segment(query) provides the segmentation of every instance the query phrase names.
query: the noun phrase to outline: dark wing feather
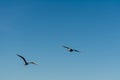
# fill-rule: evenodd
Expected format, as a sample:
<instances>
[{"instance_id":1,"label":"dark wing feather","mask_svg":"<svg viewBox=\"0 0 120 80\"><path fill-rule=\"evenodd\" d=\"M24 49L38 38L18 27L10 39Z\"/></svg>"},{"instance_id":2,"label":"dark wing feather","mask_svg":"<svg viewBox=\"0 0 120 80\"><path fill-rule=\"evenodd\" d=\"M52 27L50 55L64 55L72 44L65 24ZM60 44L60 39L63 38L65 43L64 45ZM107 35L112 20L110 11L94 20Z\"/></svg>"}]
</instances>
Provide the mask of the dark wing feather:
<instances>
[{"instance_id":1,"label":"dark wing feather","mask_svg":"<svg viewBox=\"0 0 120 80\"><path fill-rule=\"evenodd\" d=\"M63 45L64 48L71 49L68 47Z\"/></svg>"},{"instance_id":2,"label":"dark wing feather","mask_svg":"<svg viewBox=\"0 0 120 80\"><path fill-rule=\"evenodd\" d=\"M37 65L35 62L29 62L27 63Z\"/></svg>"},{"instance_id":3,"label":"dark wing feather","mask_svg":"<svg viewBox=\"0 0 120 80\"><path fill-rule=\"evenodd\" d=\"M23 59L23 60L25 63L26 65L27 62L24 57L18 54L15 54L18 56Z\"/></svg>"},{"instance_id":4,"label":"dark wing feather","mask_svg":"<svg viewBox=\"0 0 120 80\"><path fill-rule=\"evenodd\" d=\"M76 52L81 52L78 50L72 49Z\"/></svg>"}]
</instances>

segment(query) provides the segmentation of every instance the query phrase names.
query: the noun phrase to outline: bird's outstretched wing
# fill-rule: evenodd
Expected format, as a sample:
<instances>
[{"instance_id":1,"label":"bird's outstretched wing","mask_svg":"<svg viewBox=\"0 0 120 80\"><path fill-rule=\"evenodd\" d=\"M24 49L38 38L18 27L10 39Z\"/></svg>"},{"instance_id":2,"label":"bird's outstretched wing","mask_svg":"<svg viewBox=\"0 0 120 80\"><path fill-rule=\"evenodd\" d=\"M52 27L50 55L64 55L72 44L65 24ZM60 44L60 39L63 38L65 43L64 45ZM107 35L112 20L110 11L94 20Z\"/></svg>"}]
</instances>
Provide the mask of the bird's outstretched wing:
<instances>
[{"instance_id":1,"label":"bird's outstretched wing","mask_svg":"<svg viewBox=\"0 0 120 80\"><path fill-rule=\"evenodd\" d=\"M85 53L83 51L75 50L74 51L83 55Z\"/></svg>"},{"instance_id":2,"label":"bird's outstretched wing","mask_svg":"<svg viewBox=\"0 0 120 80\"><path fill-rule=\"evenodd\" d=\"M68 47L63 45L64 48L71 49Z\"/></svg>"},{"instance_id":3,"label":"bird's outstretched wing","mask_svg":"<svg viewBox=\"0 0 120 80\"><path fill-rule=\"evenodd\" d=\"M27 62L26 59L22 56L18 54L15 55L20 56L18 57L22 58L26 65Z\"/></svg>"},{"instance_id":4,"label":"bird's outstretched wing","mask_svg":"<svg viewBox=\"0 0 120 80\"><path fill-rule=\"evenodd\" d=\"M33 64L37 65L37 63L33 62L28 62L29 64Z\"/></svg>"},{"instance_id":5,"label":"bird's outstretched wing","mask_svg":"<svg viewBox=\"0 0 120 80\"><path fill-rule=\"evenodd\" d=\"M78 50L72 49L76 52L81 52Z\"/></svg>"}]
</instances>

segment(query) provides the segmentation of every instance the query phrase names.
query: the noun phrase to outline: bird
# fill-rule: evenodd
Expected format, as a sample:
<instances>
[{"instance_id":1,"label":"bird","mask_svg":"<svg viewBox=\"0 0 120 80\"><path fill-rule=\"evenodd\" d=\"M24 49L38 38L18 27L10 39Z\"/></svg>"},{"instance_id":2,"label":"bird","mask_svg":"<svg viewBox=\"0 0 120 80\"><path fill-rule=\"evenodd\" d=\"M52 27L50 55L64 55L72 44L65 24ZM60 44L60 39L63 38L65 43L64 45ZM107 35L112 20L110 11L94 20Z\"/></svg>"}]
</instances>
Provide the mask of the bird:
<instances>
[{"instance_id":1,"label":"bird","mask_svg":"<svg viewBox=\"0 0 120 80\"><path fill-rule=\"evenodd\" d=\"M79 52L81 51L68 47L63 45L63 47L67 49L69 52Z\"/></svg>"},{"instance_id":2,"label":"bird","mask_svg":"<svg viewBox=\"0 0 120 80\"><path fill-rule=\"evenodd\" d=\"M34 64L35 65L37 64L34 62L27 62L25 58L22 56L18 54L16 54L17 56L21 58L24 62L24 65Z\"/></svg>"}]
</instances>

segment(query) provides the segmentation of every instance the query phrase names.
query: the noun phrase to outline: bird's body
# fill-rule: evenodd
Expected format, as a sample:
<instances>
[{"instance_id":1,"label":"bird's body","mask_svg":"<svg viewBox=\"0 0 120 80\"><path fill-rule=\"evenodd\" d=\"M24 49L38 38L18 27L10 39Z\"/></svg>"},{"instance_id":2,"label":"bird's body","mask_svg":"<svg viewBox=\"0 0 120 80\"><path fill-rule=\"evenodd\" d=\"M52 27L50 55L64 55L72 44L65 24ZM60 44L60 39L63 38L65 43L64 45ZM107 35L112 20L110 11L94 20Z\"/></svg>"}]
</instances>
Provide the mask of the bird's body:
<instances>
[{"instance_id":1,"label":"bird's body","mask_svg":"<svg viewBox=\"0 0 120 80\"><path fill-rule=\"evenodd\" d=\"M27 62L25 58L22 56L18 54L15 54L18 56L23 59L24 63L24 65L35 64L37 63L34 62Z\"/></svg>"},{"instance_id":2,"label":"bird's body","mask_svg":"<svg viewBox=\"0 0 120 80\"><path fill-rule=\"evenodd\" d=\"M69 52L73 52L74 50L69 48L68 50Z\"/></svg>"},{"instance_id":3,"label":"bird's body","mask_svg":"<svg viewBox=\"0 0 120 80\"><path fill-rule=\"evenodd\" d=\"M77 50L69 47L63 45L63 47L67 49L69 52L73 52L73 51L77 52L81 52Z\"/></svg>"}]
</instances>

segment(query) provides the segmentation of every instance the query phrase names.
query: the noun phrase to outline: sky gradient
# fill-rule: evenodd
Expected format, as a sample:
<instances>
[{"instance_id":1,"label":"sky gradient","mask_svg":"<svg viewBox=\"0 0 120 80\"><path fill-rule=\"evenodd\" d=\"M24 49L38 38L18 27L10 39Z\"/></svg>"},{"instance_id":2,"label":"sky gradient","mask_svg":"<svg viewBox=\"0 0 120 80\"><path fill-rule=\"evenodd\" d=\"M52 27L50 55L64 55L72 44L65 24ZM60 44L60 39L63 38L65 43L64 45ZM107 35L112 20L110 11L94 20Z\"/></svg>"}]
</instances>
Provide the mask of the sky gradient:
<instances>
[{"instance_id":1,"label":"sky gradient","mask_svg":"<svg viewBox=\"0 0 120 80\"><path fill-rule=\"evenodd\" d=\"M120 49L120 26L119 28L120 22L120 2L118 1L96 0L98 1L92 0L78 0L80 1L74 0L57 0L59 1L51 0L29 0L31 1L25 0L0 0L0 57L0 61L1 65L0 70L0 79L3 80L120 80L119 73L120 75L120 52L119 47ZM32 65L24 66L22 60L15 55L18 54L23 55L27 60L36 62L39 64L36 66ZM62 48L62 44L82 51L84 54L71 53L66 51L66 49Z\"/></svg>"}]
</instances>

